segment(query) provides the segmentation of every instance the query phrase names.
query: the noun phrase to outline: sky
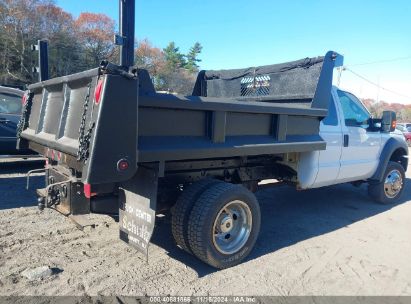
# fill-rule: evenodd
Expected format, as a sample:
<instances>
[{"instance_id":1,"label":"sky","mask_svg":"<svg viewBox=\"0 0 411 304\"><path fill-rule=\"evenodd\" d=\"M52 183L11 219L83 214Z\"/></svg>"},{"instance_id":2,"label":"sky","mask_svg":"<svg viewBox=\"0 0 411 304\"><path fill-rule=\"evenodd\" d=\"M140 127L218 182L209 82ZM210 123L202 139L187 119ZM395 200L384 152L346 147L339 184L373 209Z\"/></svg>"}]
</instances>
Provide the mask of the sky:
<instances>
[{"instance_id":1,"label":"sky","mask_svg":"<svg viewBox=\"0 0 411 304\"><path fill-rule=\"evenodd\" d=\"M182 52L186 52L197 41L202 44L203 50L200 56L202 69L228 69L286 62L307 57L323 56L329 49L344 55L344 64L349 68L342 72L339 84L341 88L353 92L357 97L411 104L411 0L356 0L333 1L317 0L247 0L136 0L136 37L140 40L146 38L155 46L163 48L171 41L175 42ZM103 13L118 21L118 0L56 0L57 5L76 16L83 12ZM355 75L352 71L383 88L380 88ZM336 75L333 83L338 84Z\"/></svg>"}]
</instances>

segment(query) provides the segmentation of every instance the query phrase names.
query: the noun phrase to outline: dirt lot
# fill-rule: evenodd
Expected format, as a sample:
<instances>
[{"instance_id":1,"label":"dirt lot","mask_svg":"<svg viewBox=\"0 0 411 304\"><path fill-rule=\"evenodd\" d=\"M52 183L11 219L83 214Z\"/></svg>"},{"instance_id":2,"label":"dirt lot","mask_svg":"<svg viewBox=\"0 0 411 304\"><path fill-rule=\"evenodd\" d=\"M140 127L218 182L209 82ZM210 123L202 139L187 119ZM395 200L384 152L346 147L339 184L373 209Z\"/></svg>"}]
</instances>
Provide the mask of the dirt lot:
<instances>
[{"instance_id":1,"label":"dirt lot","mask_svg":"<svg viewBox=\"0 0 411 304\"><path fill-rule=\"evenodd\" d=\"M411 180L407 179L402 202L393 206L378 205L368 199L365 186L358 188L349 185L299 192L287 186L262 191L257 194L261 203L263 217L261 234L255 249L246 262L230 269L218 271L203 264L174 246L169 227L170 219L166 216L158 220L148 263L142 255L119 240L117 223L109 216L92 216L97 225L95 229L78 230L70 220L50 210L38 212L34 190L26 191L23 173L37 167L41 167L41 163L32 161L14 162L0 163L0 295L179 295L403 295L411 295ZM54 268L54 274L42 280L30 281L20 274L25 270L40 266L48 266ZM33 178L32 189L42 186L42 175Z\"/></svg>"}]
</instances>

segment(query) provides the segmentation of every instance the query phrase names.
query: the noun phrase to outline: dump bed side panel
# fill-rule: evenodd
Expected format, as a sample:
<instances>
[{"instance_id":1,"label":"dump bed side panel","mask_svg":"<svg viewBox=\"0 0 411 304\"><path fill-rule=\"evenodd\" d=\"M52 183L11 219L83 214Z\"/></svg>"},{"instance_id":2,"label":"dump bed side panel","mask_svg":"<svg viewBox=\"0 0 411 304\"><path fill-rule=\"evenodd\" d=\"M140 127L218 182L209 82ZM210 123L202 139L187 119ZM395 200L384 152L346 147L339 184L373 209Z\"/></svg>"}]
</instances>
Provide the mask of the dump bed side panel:
<instances>
[{"instance_id":1,"label":"dump bed side panel","mask_svg":"<svg viewBox=\"0 0 411 304\"><path fill-rule=\"evenodd\" d=\"M185 97L166 94L157 94L150 96L139 96L139 162L146 162L197 159L259 155L270 155L291 152L304 152L325 149L326 144L319 135L320 119L326 115L327 110L295 107L279 104L259 102L244 102L236 100L225 100L220 98L198 97Z\"/></svg>"}]
</instances>

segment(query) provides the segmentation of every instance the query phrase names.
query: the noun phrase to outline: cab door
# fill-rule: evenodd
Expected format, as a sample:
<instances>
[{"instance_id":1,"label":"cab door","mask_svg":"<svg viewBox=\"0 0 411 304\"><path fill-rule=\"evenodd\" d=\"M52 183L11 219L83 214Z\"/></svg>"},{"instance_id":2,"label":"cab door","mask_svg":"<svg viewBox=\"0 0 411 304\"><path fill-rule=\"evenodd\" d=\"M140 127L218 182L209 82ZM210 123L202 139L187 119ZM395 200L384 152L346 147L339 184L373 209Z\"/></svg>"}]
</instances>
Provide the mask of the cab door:
<instances>
[{"instance_id":1,"label":"cab door","mask_svg":"<svg viewBox=\"0 0 411 304\"><path fill-rule=\"evenodd\" d=\"M336 101L337 99L334 88L330 99L328 110L328 115L320 122L320 136L327 142L326 150L319 151L318 160L318 172L314 183L311 187L320 187L335 184L337 178L340 170L340 161L342 149L342 140L343 140L341 124L339 118L339 109L336 105Z\"/></svg>"},{"instance_id":2,"label":"cab door","mask_svg":"<svg viewBox=\"0 0 411 304\"><path fill-rule=\"evenodd\" d=\"M338 100L338 105L342 114L342 120L343 144L340 163L341 165L337 179L339 183L366 179L372 176L378 166L379 160L379 154L381 147L381 133L378 131L371 132L368 125L371 115L359 100L352 94L341 90L337 90Z\"/></svg>"}]
</instances>

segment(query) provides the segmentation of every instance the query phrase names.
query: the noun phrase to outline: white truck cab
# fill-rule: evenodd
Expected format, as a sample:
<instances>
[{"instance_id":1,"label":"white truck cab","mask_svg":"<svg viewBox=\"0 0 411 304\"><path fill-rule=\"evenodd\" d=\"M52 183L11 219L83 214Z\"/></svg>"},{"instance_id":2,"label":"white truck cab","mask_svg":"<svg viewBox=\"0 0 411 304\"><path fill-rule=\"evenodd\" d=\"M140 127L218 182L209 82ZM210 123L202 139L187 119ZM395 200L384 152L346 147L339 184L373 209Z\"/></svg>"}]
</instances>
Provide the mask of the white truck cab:
<instances>
[{"instance_id":1,"label":"white truck cab","mask_svg":"<svg viewBox=\"0 0 411 304\"><path fill-rule=\"evenodd\" d=\"M326 150L302 153L298 169L299 185L301 189L314 188L348 182L369 182L372 186L383 182L388 185L382 187L384 191L391 191L390 197L400 192L405 178L398 169L407 170L407 146L403 135L398 133L381 131L381 123L373 120L370 113L358 98L350 93L333 86L327 118L323 119L320 125L320 135L327 143ZM403 168L395 168L391 174L385 170L390 161L398 164Z\"/></svg>"}]
</instances>

